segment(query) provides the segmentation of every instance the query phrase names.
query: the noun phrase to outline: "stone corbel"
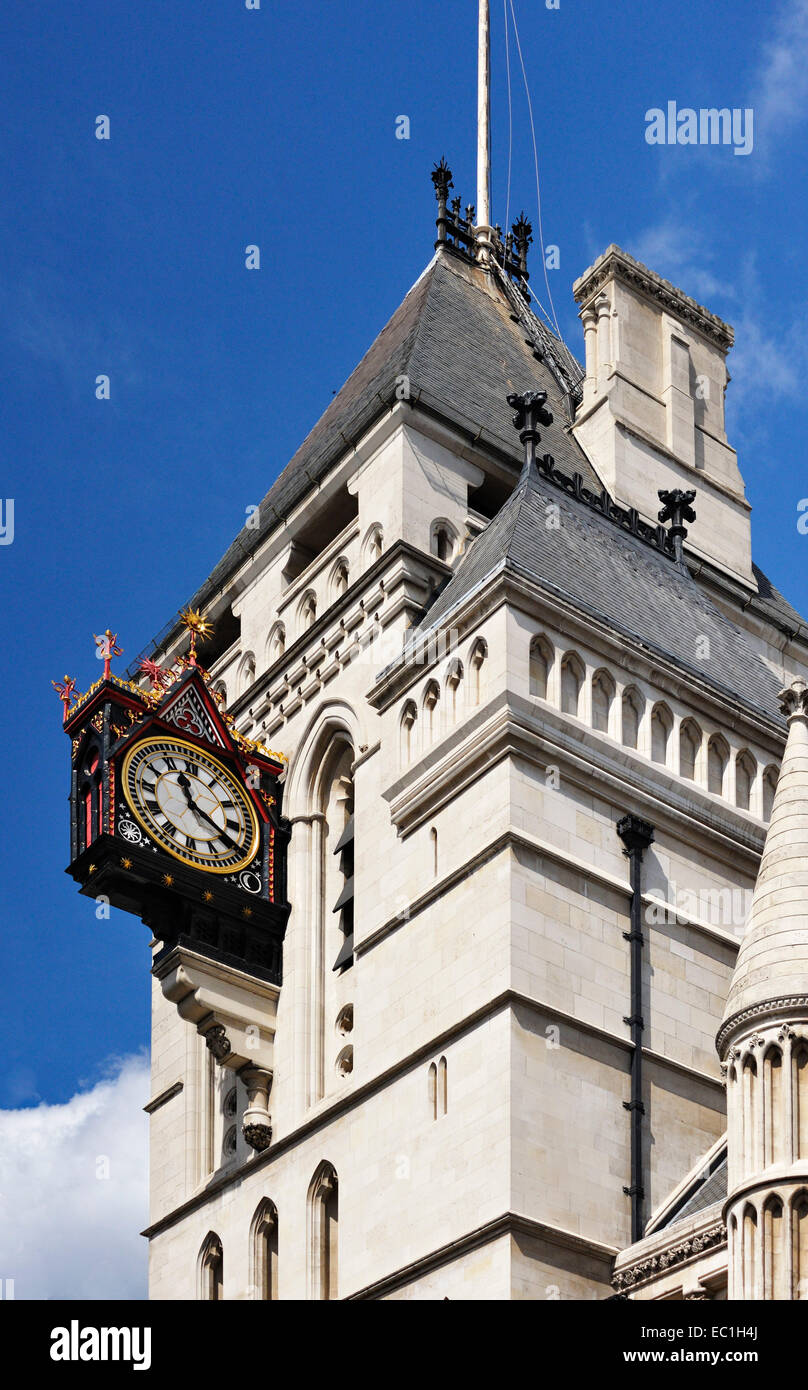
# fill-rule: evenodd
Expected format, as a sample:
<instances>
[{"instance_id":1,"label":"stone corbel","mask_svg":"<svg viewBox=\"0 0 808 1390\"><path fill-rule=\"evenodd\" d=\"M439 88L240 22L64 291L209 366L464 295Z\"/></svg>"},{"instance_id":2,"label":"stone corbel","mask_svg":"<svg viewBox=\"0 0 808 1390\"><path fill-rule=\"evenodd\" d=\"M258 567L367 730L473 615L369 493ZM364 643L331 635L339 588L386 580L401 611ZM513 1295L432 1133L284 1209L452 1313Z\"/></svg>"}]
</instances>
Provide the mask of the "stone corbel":
<instances>
[{"instance_id":1,"label":"stone corbel","mask_svg":"<svg viewBox=\"0 0 808 1390\"><path fill-rule=\"evenodd\" d=\"M185 946L177 946L153 967L153 972L160 983L164 996L175 1005L181 1017L195 1026L219 1065L238 1071L243 1068L260 1070L271 1078L274 1065L274 1039L279 987L238 969L204 957Z\"/></svg>"}]
</instances>

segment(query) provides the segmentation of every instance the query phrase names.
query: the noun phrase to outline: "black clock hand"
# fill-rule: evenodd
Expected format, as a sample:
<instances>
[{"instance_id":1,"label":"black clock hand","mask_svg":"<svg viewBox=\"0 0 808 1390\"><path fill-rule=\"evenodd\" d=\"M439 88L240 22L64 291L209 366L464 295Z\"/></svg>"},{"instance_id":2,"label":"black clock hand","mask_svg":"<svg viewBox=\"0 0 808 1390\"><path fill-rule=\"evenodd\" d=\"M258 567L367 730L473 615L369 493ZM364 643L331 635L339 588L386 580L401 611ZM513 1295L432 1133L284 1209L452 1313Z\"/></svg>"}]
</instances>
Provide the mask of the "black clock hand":
<instances>
[{"instance_id":1,"label":"black clock hand","mask_svg":"<svg viewBox=\"0 0 808 1390\"><path fill-rule=\"evenodd\" d=\"M208 823L216 832L218 837L234 849L240 848L225 830L221 829L211 816L195 803L189 803L195 815Z\"/></svg>"},{"instance_id":2,"label":"black clock hand","mask_svg":"<svg viewBox=\"0 0 808 1390\"><path fill-rule=\"evenodd\" d=\"M176 779L182 789L189 807L197 818L204 820L217 832L217 836L234 849L240 848L236 842L224 831L216 823L203 809L196 804L191 795L191 784L185 773L180 773Z\"/></svg>"}]
</instances>

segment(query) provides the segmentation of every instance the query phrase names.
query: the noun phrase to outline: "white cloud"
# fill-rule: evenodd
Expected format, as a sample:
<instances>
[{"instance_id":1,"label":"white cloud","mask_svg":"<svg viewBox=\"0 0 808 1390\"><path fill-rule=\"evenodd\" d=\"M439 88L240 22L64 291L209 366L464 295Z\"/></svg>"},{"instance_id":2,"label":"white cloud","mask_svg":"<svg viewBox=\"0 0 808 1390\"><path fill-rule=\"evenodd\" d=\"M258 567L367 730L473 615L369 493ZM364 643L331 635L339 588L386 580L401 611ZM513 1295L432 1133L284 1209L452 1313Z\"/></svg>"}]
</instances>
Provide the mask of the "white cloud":
<instances>
[{"instance_id":1,"label":"white cloud","mask_svg":"<svg viewBox=\"0 0 808 1390\"><path fill-rule=\"evenodd\" d=\"M762 146L768 151L774 141L808 116L808 0L789 0L773 18L771 38L763 46L761 67L754 87L753 102L755 113L756 148Z\"/></svg>"},{"instance_id":2,"label":"white cloud","mask_svg":"<svg viewBox=\"0 0 808 1390\"><path fill-rule=\"evenodd\" d=\"M72 1097L67 1103L0 1112L0 1279L13 1279L16 1299L141 1299L146 1297L146 1242L139 1233L147 1223L147 1118L142 1108L148 1097L148 1063L139 1055L111 1063L109 1078Z\"/></svg>"},{"instance_id":3,"label":"white cloud","mask_svg":"<svg viewBox=\"0 0 808 1390\"><path fill-rule=\"evenodd\" d=\"M658 274L664 276L711 311L729 319L735 329L735 345L727 359L732 381L726 400L731 425L736 419L742 431L736 443L745 439L751 413L759 413L761 392L768 402L801 400L808 359L804 336L804 305L797 305L790 320L770 328L771 315L752 254L747 255L740 264L734 284L710 268L716 256L708 239L695 232L692 223L668 217L627 242L625 249Z\"/></svg>"}]
</instances>

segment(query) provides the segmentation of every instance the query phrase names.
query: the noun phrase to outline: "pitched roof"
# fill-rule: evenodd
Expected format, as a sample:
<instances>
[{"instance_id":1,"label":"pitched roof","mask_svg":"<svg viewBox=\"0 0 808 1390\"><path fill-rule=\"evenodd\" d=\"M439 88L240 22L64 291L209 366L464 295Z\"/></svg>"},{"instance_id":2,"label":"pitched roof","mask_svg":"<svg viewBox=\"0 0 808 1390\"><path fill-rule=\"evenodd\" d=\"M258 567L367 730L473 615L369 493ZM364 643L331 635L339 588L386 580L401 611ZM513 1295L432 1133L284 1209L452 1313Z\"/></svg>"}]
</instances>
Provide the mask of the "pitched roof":
<instances>
[{"instance_id":1,"label":"pitched roof","mask_svg":"<svg viewBox=\"0 0 808 1390\"><path fill-rule=\"evenodd\" d=\"M707 1172L703 1168L663 1219L654 1225L655 1231L671 1228L702 1211L726 1200L728 1189L728 1170L726 1140L723 1149Z\"/></svg>"},{"instance_id":2,"label":"pitched roof","mask_svg":"<svg viewBox=\"0 0 808 1390\"><path fill-rule=\"evenodd\" d=\"M195 607L204 606L229 575L291 511L361 435L395 403L398 379L407 376L413 402L445 419L520 466L521 451L505 398L509 391L545 390L556 421L546 435L560 466L579 471L593 489L601 486L580 447L564 430L565 411L561 390L549 368L535 357L534 345L514 317L505 296L490 287L483 271L444 248L421 276L263 499L260 508L261 528L244 528L190 602Z\"/></svg>"},{"instance_id":3,"label":"pitched roof","mask_svg":"<svg viewBox=\"0 0 808 1390\"><path fill-rule=\"evenodd\" d=\"M513 494L464 555L452 577L425 616L421 631L440 623L479 586L503 567L527 578L654 653L667 658L781 724L778 700L779 683L745 636L705 595L686 567L577 497L535 470L524 472Z\"/></svg>"}]
</instances>

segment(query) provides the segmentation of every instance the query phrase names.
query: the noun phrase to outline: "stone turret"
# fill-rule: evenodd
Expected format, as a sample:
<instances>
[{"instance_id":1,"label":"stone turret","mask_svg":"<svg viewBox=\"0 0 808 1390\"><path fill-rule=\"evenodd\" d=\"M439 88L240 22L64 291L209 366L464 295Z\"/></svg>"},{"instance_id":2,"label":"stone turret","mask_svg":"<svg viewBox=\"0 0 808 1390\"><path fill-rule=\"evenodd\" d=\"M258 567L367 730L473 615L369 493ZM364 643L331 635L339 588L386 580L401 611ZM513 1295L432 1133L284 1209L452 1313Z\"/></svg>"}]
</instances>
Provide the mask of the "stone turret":
<instances>
[{"instance_id":1,"label":"stone turret","mask_svg":"<svg viewBox=\"0 0 808 1390\"><path fill-rule=\"evenodd\" d=\"M729 1168L726 1216L729 1248L729 1299L784 1300L808 1298L808 686L799 679L781 693L781 704L789 722L789 733L748 924L735 969L717 1045L726 1076Z\"/></svg>"}]
</instances>

